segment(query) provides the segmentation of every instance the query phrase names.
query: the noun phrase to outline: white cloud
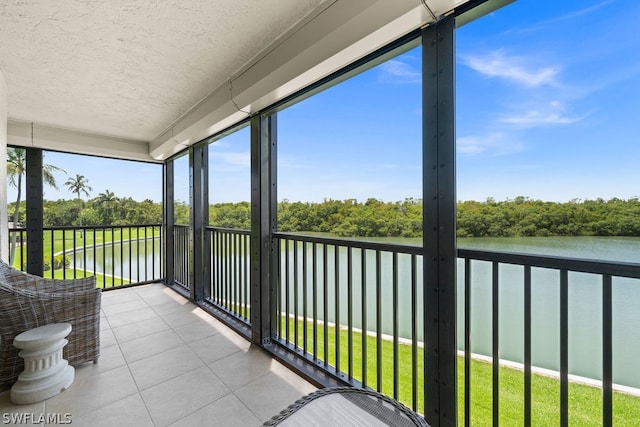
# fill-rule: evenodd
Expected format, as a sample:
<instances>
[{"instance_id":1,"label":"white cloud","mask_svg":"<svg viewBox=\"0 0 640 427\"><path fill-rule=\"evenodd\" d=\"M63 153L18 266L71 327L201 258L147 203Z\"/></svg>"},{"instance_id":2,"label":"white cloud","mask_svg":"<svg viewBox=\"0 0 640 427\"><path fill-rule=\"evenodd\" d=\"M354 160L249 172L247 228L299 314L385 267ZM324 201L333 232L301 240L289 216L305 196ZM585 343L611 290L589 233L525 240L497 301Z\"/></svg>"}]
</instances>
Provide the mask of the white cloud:
<instances>
[{"instance_id":1,"label":"white cloud","mask_svg":"<svg viewBox=\"0 0 640 427\"><path fill-rule=\"evenodd\" d=\"M553 101L546 104L535 106L537 107L515 114L511 114L502 116L499 121L503 123L515 125L519 127L526 128L550 125L563 125L576 123L584 119L587 115L581 116L571 116L566 114L566 108L561 102Z\"/></svg>"},{"instance_id":2,"label":"white cloud","mask_svg":"<svg viewBox=\"0 0 640 427\"><path fill-rule=\"evenodd\" d=\"M220 162L224 165L237 167L244 168L250 168L250 152L212 152L210 154L212 158L214 163L213 167L216 167L216 163Z\"/></svg>"},{"instance_id":3,"label":"white cloud","mask_svg":"<svg viewBox=\"0 0 640 427\"><path fill-rule=\"evenodd\" d=\"M572 11L563 15L555 16L553 18L536 23L527 27L518 28L510 31L511 32L515 32L524 33L538 31L544 31L545 27L551 26L557 27L561 22L565 21L574 20L572 19L595 13L600 13L599 10L615 2L617 0L605 0L605 1L592 5L590 5L584 8ZM568 24L560 24L564 26Z\"/></svg>"},{"instance_id":4,"label":"white cloud","mask_svg":"<svg viewBox=\"0 0 640 427\"><path fill-rule=\"evenodd\" d=\"M308 159L299 157L294 155L289 155L278 153L278 166L279 170L287 170L310 169L315 169L314 162Z\"/></svg>"},{"instance_id":5,"label":"white cloud","mask_svg":"<svg viewBox=\"0 0 640 427\"><path fill-rule=\"evenodd\" d=\"M500 78L511 81L530 87L538 87L546 85L556 86L556 78L560 71L560 67L554 66L537 67L526 64L532 60L519 56L506 56L502 50L498 50L484 55L469 55L461 57L462 63L474 70L490 78Z\"/></svg>"},{"instance_id":6,"label":"white cloud","mask_svg":"<svg viewBox=\"0 0 640 427\"><path fill-rule=\"evenodd\" d=\"M224 137L215 141L211 144L209 146L209 150L212 151L216 151L222 149L228 148L230 145L227 140L226 142Z\"/></svg>"},{"instance_id":7,"label":"white cloud","mask_svg":"<svg viewBox=\"0 0 640 427\"><path fill-rule=\"evenodd\" d=\"M409 63L395 59L386 62L380 65L381 75L381 79L386 82L409 83L420 83L422 76L420 71L415 68Z\"/></svg>"},{"instance_id":8,"label":"white cloud","mask_svg":"<svg viewBox=\"0 0 640 427\"><path fill-rule=\"evenodd\" d=\"M524 149L523 144L512 135L501 133L488 133L490 134L479 136L470 136L458 137L456 143L456 149L458 154L471 155L480 155L499 156L521 151Z\"/></svg>"}]
</instances>

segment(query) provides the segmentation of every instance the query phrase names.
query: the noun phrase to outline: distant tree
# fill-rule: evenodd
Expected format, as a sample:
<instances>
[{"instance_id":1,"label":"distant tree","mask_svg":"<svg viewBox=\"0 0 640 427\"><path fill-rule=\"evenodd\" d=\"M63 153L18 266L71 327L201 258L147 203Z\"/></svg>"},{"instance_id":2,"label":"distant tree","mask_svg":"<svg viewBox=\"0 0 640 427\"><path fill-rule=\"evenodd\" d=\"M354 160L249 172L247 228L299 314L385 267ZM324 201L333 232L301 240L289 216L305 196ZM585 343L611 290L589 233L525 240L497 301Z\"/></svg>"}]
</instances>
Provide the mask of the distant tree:
<instances>
[{"instance_id":1,"label":"distant tree","mask_svg":"<svg viewBox=\"0 0 640 427\"><path fill-rule=\"evenodd\" d=\"M98 214L101 220L104 225L112 225L114 218L114 211L119 200L115 195L115 194L107 189L104 193L99 193L97 197L93 201L94 205L98 208Z\"/></svg>"},{"instance_id":2,"label":"distant tree","mask_svg":"<svg viewBox=\"0 0 640 427\"><path fill-rule=\"evenodd\" d=\"M93 188L88 185L88 180L82 175L76 174L76 176L67 180L65 184L71 192L77 195L77 199L80 207L80 213L78 217L79 222L79 226L82 226L82 203L81 194L84 194L88 197Z\"/></svg>"},{"instance_id":3,"label":"distant tree","mask_svg":"<svg viewBox=\"0 0 640 427\"><path fill-rule=\"evenodd\" d=\"M90 207L85 206L80 213L80 220L81 224L83 224L87 226L91 226L106 225L97 210Z\"/></svg>"},{"instance_id":4,"label":"distant tree","mask_svg":"<svg viewBox=\"0 0 640 427\"><path fill-rule=\"evenodd\" d=\"M175 224L180 224L184 225L189 224L190 221L189 216L190 208L188 204L184 202L180 201L176 201L174 204L174 218Z\"/></svg>"},{"instance_id":5,"label":"distant tree","mask_svg":"<svg viewBox=\"0 0 640 427\"><path fill-rule=\"evenodd\" d=\"M99 193L95 200L95 204L111 203L118 200L118 199L113 192L112 192L107 189L104 193Z\"/></svg>"},{"instance_id":6,"label":"distant tree","mask_svg":"<svg viewBox=\"0 0 640 427\"><path fill-rule=\"evenodd\" d=\"M9 184L17 188L17 194L13 217L14 227L18 224L20 219L19 214L19 209L21 200L23 175L26 173L26 149L10 147L7 150L7 175ZM43 164L43 181L55 189L58 189L56 181L53 172L60 172L66 173L64 170L56 166L48 164ZM14 233L11 240L11 244L9 261L12 265L15 254L16 240L16 233Z\"/></svg>"},{"instance_id":7,"label":"distant tree","mask_svg":"<svg viewBox=\"0 0 640 427\"><path fill-rule=\"evenodd\" d=\"M80 214L80 208L75 200L59 200L55 201L44 201L44 205L43 218L45 226L69 226L77 219Z\"/></svg>"}]
</instances>

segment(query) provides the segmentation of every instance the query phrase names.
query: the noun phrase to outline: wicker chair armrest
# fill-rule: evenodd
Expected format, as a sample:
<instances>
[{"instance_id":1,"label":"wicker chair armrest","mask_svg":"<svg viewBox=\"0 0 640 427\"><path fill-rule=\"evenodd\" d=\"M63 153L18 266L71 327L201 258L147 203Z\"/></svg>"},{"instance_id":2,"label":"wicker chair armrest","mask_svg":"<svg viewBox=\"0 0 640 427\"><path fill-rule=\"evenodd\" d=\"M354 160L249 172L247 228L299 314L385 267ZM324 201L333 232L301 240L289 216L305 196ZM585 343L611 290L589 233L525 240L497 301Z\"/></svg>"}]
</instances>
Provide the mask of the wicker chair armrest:
<instances>
[{"instance_id":1,"label":"wicker chair armrest","mask_svg":"<svg viewBox=\"0 0 640 427\"><path fill-rule=\"evenodd\" d=\"M28 281L26 287L31 288L36 291L50 293L63 293L88 291L96 288L96 280L95 276L73 279L67 279L63 280L59 279L48 279L35 276L31 276L35 278L35 282Z\"/></svg>"},{"instance_id":2,"label":"wicker chair armrest","mask_svg":"<svg viewBox=\"0 0 640 427\"><path fill-rule=\"evenodd\" d=\"M101 289L95 288L72 292L40 292L32 289L12 287L0 283L0 290L12 295L2 297L0 304L2 311L0 317L9 323L2 322L1 329L6 323L26 330L51 323L69 322L77 317L86 317L86 313L99 316L101 297Z\"/></svg>"},{"instance_id":3,"label":"wicker chair armrest","mask_svg":"<svg viewBox=\"0 0 640 427\"><path fill-rule=\"evenodd\" d=\"M36 286L38 278L37 276L29 275L23 272L14 269L7 266L3 264L0 264L0 277L4 283L10 284L11 286L32 287Z\"/></svg>"},{"instance_id":4,"label":"wicker chair armrest","mask_svg":"<svg viewBox=\"0 0 640 427\"><path fill-rule=\"evenodd\" d=\"M85 278L60 280L58 279L48 279L16 270L4 263L0 262L0 277L3 277L5 282L14 287L29 289L42 292L71 292L89 290L96 287L96 280L94 276Z\"/></svg>"}]
</instances>

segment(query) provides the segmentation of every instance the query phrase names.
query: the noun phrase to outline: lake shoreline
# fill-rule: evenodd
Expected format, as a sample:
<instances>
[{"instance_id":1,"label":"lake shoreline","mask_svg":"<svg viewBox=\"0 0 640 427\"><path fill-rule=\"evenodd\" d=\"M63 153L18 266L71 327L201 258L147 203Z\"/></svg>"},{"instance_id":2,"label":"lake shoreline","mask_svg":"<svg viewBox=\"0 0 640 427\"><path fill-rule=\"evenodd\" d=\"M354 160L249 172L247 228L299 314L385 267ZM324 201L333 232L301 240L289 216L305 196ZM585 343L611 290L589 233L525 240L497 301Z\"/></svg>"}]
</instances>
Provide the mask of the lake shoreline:
<instances>
[{"instance_id":1,"label":"lake shoreline","mask_svg":"<svg viewBox=\"0 0 640 427\"><path fill-rule=\"evenodd\" d=\"M602 389L602 381L596 379L570 374L568 376L569 383L580 384ZM549 369L538 367L531 365L531 373L555 379L560 381L560 372ZM640 389L614 383L612 386L613 391L626 394L640 398ZM499 359L499 366L524 372L525 364L504 359ZM471 353L471 358L475 360L491 364L493 363L493 357L475 353ZM462 357L466 356L464 350L458 350L458 356Z\"/></svg>"}]
</instances>

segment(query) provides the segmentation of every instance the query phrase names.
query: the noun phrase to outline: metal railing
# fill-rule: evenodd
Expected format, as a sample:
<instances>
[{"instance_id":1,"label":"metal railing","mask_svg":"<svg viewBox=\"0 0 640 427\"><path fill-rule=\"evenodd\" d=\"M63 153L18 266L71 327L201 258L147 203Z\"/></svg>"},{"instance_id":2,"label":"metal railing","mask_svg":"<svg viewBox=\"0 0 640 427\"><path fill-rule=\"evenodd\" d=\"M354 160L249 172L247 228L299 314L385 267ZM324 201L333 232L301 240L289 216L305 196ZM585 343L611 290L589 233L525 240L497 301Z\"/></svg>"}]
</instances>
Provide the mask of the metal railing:
<instances>
[{"instance_id":1,"label":"metal railing","mask_svg":"<svg viewBox=\"0 0 640 427\"><path fill-rule=\"evenodd\" d=\"M9 261L14 267L22 271L26 271L27 255L26 245L27 243L27 236L25 228L9 228L9 246L10 250Z\"/></svg>"},{"instance_id":2,"label":"metal railing","mask_svg":"<svg viewBox=\"0 0 640 427\"><path fill-rule=\"evenodd\" d=\"M174 225L174 243L173 260L174 272L173 283L174 283L188 291L191 285L190 270L191 257L190 242L190 229L188 225Z\"/></svg>"},{"instance_id":3,"label":"metal railing","mask_svg":"<svg viewBox=\"0 0 640 427\"><path fill-rule=\"evenodd\" d=\"M356 386L373 388L397 399L420 413L425 406L426 357L423 351L425 318L423 308L427 298L422 291L422 247L358 241L282 233L275 233L279 271L275 272L276 289L275 341L333 376ZM472 306L473 290L484 280L489 280L489 357L484 357L491 365L487 390L483 390L483 405L489 392L490 417L495 425L512 422L525 425L553 422L565 426L580 410L569 401L570 367L569 318L575 307L569 303L569 291L580 293L584 274L596 279L601 298L600 306L602 333L592 339L601 341L601 380L591 382L601 389L602 425L613 425L613 312L612 285L623 278L640 279L640 265L567 258L459 249L458 299L459 311L459 346L462 356L460 421L471 426L473 410L481 410L472 403L472 382L487 380L473 377L472 363L478 363L471 349L472 328L484 328L486 324L472 326ZM557 371L559 400L558 420L536 418L532 393L533 347L532 332L532 297L543 285L552 288L557 331L558 357ZM507 343L499 341L509 319L500 320L500 294L505 290L516 286L521 281L523 299L512 303L524 307L517 313L525 326L515 331L523 340L522 377L522 418L517 420L501 418L500 377L504 363L500 355ZM517 269L507 277L502 270ZM490 271L480 278L479 270ZM542 331L555 340L551 331ZM549 271L557 280L549 280Z\"/></svg>"},{"instance_id":4,"label":"metal railing","mask_svg":"<svg viewBox=\"0 0 640 427\"><path fill-rule=\"evenodd\" d=\"M424 407L424 306L424 297L420 280L422 273L422 247L370 242L363 242L280 233L274 236L280 247L277 280L277 311L276 340L334 376L353 385L373 388L401 401L421 413Z\"/></svg>"},{"instance_id":5,"label":"metal railing","mask_svg":"<svg viewBox=\"0 0 640 427\"><path fill-rule=\"evenodd\" d=\"M249 325L250 311L250 231L215 227L206 227L206 239L211 254L209 268L210 273L208 295L207 301L224 310L237 319Z\"/></svg>"},{"instance_id":6,"label":"metal railing","mask_svg":"<svg viewBox=\"0 0 640 427\"><path fill-rule=\"evenodd\" d=\"M104 289L162 280L163 254L162 248L163 234L163 226L158 224L146 224L144 225L85 227L45 227L43 231L44 278L73 279L92 275L96 277L97 286ZM14 228L10 230L10 250L14 255L13 265L20 270L26 270L27 256L27 245L26 230ZM13 239L15 235L15 247Z\"/></svg>"},{"instance_id":7,"label":"metal railing","mask_svg":"<svg viewBox=\"0 0 640 427\"><path fill-rule=\"evenodd\" d=\"M523 285L523 348L524 392L523 425L530 426L535 416L532 412L532 292L540 282L532 279L537 274L555 272L556 279L550 278L550 285L556 293L558 302L559 331L559 420L561 427L569 424L569 343L569 289L579 286L579 275L594 275L598 277L601 296L601 319L602 335L593 337L594 342L600 341L602 349L602 366L600 386L602 390L602 425L612 426L613 412L613 309L612 286L614 278L640 279L640 264L596 261L559 257L459 249L458 254L464 265L464 347L465 351L464 370L464 425L470 425L471 399L471 380L472 294L474 286L474 264L489 264L491 269L490 278L491 318L492 408L493 425L498 425L500 418L500 327L500 290L507 285L500 280L504 265L515 266L521 271L517 272Z\"/></svg>"}]
</instances>

